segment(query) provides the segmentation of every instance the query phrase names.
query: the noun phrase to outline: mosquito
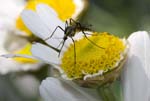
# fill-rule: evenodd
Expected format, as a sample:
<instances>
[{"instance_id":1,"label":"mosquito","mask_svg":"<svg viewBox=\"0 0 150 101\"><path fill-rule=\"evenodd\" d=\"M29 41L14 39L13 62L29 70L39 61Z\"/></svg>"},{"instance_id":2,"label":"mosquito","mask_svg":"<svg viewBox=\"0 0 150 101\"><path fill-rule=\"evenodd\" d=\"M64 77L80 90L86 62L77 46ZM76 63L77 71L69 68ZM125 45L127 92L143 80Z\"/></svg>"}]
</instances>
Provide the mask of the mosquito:
<instances>
[{"instance_id":1,"label":"mosquito","mask_svg":"<svg viewBox=\"0 0 150 101\"><path fill-rule=\"evenodd\" d=\"M81 31L86 39L92 43L94 45L102 49L103 49L105 48L101 47L93 42L93 41L88 38L87 35L91 35L89 33L85 33L85 31L91 31L90 26L92 25L86 25L86 26L81 24L80 22L73 20L75 19L70 18L69 20L66 20L65 24L65 28L64 30L61 26L57 26L50 36L45 39L45 41L49 39L53 36L55 32L58 28L62 30L64 33L63 39L58 46L59 47L61 45L58 56L59 57L61 52L66 40L69 38L71 38L73 42L74 46L74 64L76 64L76 53L75 44L75 40L72 38L74 37L76 33Z\"/></svg>"}]
</instances>

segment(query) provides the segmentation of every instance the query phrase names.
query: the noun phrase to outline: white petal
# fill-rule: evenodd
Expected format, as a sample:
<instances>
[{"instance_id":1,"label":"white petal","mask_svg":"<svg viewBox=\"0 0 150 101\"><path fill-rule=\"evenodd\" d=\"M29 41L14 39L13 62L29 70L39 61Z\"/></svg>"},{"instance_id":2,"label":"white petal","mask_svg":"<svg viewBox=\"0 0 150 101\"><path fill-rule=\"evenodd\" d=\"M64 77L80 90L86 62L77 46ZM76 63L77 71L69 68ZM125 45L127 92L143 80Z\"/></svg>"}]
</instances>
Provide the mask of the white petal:
<instances>
[{"instance_id":1,"label":"white petal","mask_svg":"<svg viewBox=\"0 0 150 101\"><path fill-rule=\"evenodd\" d=\"M87 1L83 0L73 0L76 6L77 6L75 12L72 16L72 18L76 19L84 9L85 7L85 5L88 5L84 3Z\"/></svg>"},{"instance_id":2,"label":"white petal","mask_svg":"<svg viewBox=\"0 0 150 101\"><path fill-rule=\"evenodd\" d=\"M48 63L55 64L59 64L60 62L58 55L58 53L54 50L44 45L39 43L34 43L36 44L33 44L31 49L32 55L40 60L44 61Z\"/></svg>"},{"instance_id":3,"label":"white petal","mask_svg":"<svg viewBox=\"0 0 150 101\"><path fill-rule=\"evenodd\" d=\"M50 26L48 26L41 20L46 18L40 18L40 17L37 13L30 10L24 10L21 15L22 18L26 26L37 36L44 40L48 37L49 37L52 32L51 31L49 27ZM57 38L53 38L53 39L51 38L47 43L52 46L56 48L60 42Z\"/></svg>"},{"instance_id":4,"label":"white petal","mask_svg":"<svg viewBox=\"0 0 150 101\"><path fill-rule=\"evenodd\" d=\"M22 0L15 1L13 0L14 1L10 0L4 0L6 1L2 1L4 2L0 4L0 17L6 17L3 19L8 18L12 20L15 20L16 18L20 13L24 7L24 1Z\"/></svg>"},{"instance_id":5,"label":"white petal","mask_svg":"<svg viewBox=\"0 0 150 101\"><path fill-rule=\"evenodd\" d=\"M15 77L15 79L13 79L13 82L18 89L19 87L18 91L19 89L20 94L26 95L26 97L34 97L38 96L38 88L40 84L38 79L34 76L29 74L26 75L18 76Z\"/></svg>"},{"instance_id":6,"label":"white petal","mask_svg":"<svg viewBox=\"0 0 150 101\"><path fill-rule=\"evenodd\" d=\"M61 26L63 30L64 28L65 30L65 24L62 20L58 18L57 14L54 9L48 6L49 5L42 4L40 4L36 6L36 10L38 14L42 20L47 26L50 30L51 31L50 35L52 33L57 26ZM59 31L61 32L57 31L56 30L55 35L58 34L58 36L62 37L63 35L62 30Z\"/></svg>"},{"instance_id":7,"label":"white petal","mask_svg":"<svg viewBox=\"0 0 150 101\"><path fill-rule=\"evenodd\" d=\"M144 31L139 31L139 32L132 33L128 39L130 46L129 55L128 60L124 68L122 78L124 93L124 101L150 101L150 66L150 62L149 64L150 58L150 53L149 55L150 47L150 39L148 33Z\"/></svg>"},{"instance_id":8,"label":"white petal","mask_svg":"<svg viewBox=\"0 0 150 101\"><path fill-rule=\"evenodd\" d=\"M97 98L91 97L93 96L85 92L80 90L81 89L78 89L77 85L73 84L70 84L64 81L50 77L48 78L42 82L42 84L40 86L40 93L42 97L43 97L45 101L100 101L100 99L95 99Z\"/></svg>"},{"instance_id":9,"label":"white petal","mask_svg":"<svg viewBox=\"0 0 150 101\"><path fill-rule=\"evenodd\" d=\"M49 5L42 4L40 4L36 6L36 10L38 14L42 20L49 29L50 33L49 31L49 36L51 36L51 35L57 26L60 26L64 31L65 29L65 23L61 20L58 18L57 14L54 9L48 6ZM52 38L54 39L52 40L50 39L46 42L50 43L54 40L59 40L61 41L64 35L64 33L59 27L55 32Z\"/></svg>"},{"instance_id":10,"label":"white petal","mask_svg":"<svg viewBox=\"0 0 150 101\"><path fill-rule=\"evenodd\" d=\"M33 57L28 55L16 54L2 54L4 55L0 55L1 57L10 58L22 57L32 59L37 59Z\"/></svg>"},{"instance_id":11,"label":"white petal","mask_svg":"<svg viewBox=\"0 0 150 101\"><path fill-rule=\"evenodd\" d=\"M83 38L84 36L83 32L81 30L81 32L74 34L76 35L72 38L75 40L79 40ZM85 33L92 34L92 32L89 32L85 31ZM87 36L89 36L88 34Z\"/></svg>"},{"instance_id":12,"label":"white petal","mask_svg":"<svg viewBox=\"0 0 150 101\"><path fill-rule=\"evenodd\" d=\"M13 60L12 58L17 57L23 57L32 59L36 59L34 57L25 55L13 54L7 54L5 55L1 55L0 60L0 66L1 64L0 70L0 74L6 74L10 72L23 71L36 70L40 68L42 64L43 63L29 64L21 64Z\"/></svg>"},{"instance_id":13,"label":"white petal","mask_svg":"<svg viewBox=\"0 0 150 101\"><path fill-rule=\"evenodd\" d=\"M37 36L43 39L44 39L48 36L50 31L49 30L38 15L38 14L30 10L24 10L21 14L21 16L23 20L23 21L28 28Z\"/></svg>"},{"instance_id":14,"label":"white petal","mask_svg":"<svg viewBox=\"0 0 150 101\"><path fill-rule=\"evenodd\" d=\"M1 33L0 42L0 56L1 54L0 59L0 74L1 74L3 75L11 72L22 71L36 70L40 68L42 63L39 63L39 62L35 64L32 64L28 63L30 64L25 64L19 63L10 57L16 56L18 55L8 55L9 52L8 51L6 48L6 46L9 44L5 42L8 40L10 41L9 38L10 36L12 39L12 35L8 35L13 33L9 33L5 30L1 30L0 33ZM21 56L22 58L22 56L28 58L32 58L33 60L33 57L31 56L23 55L19 55L18 53L19 57ZM2 57L2 54L6 54L4 55L8 57L9 58ZM18 41L20 42L19 39Z\"/></svg>"},{"instance_id":15,"label":"white petal","mask_svg":"<svg viewBox=\"0 0 150 101\"><path fill-rule=\"evenodd\" d=\"M37 12L42 13L41 11L45 11L43 12L47 11L46 12L53 15L54 16L58 16L57 12L52 8L49 6L45 4L38 4L36 7Z\"/></svg>"},{"instance_id":16,"label":"white petal","mask_svg":"<svg viewBox=\"0 0 150 101\"><path fill-rule=\"evenodd\" d=\"M0 57L0 74L4 75L5 74L9 73L10 72L19 71L21 67L16 64L13 60Z\"/></svg>"}]
</instances>

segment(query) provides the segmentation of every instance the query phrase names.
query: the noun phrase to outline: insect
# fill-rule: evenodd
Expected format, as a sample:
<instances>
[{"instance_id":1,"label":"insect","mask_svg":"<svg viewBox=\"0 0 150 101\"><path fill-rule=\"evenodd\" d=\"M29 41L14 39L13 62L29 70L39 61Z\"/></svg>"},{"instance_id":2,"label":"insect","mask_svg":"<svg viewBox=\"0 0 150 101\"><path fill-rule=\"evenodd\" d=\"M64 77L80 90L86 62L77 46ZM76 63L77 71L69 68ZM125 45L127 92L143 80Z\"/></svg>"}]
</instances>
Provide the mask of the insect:
<instances>
[{"instance_id":1,"label":"insect","mask_svg":"<svg viewBox=\"0 0 150 101\"><path fill-rule=\"evenodd\" d=\"M69 21L66 20L65 24L65 28L64 30L61 26L57 26L54 30L52 34L47 38L46 37L45 41L49 39L53 36L55 32L58 28L62 30L64 33L63 39L58 46L59 47L61 45L59 53L58 57L59 55L60 57L60 54L64 45L66 40L69 38L71 38L73 42L74 46L74 61L75 59L74 64L76 64L76 53L75 46L75 42L73 38L77 32L81 31L87 40L89 41L94 45L100 48L104 48L102 47L101 47L96 44L87 37L87 35L88 35L90 34L83 32L86 31L91 31L90 26L91 28L91 25L87 25L85 26L80 23L76 21L71 18L70 17Z\"/></svg>"}]
</instances>

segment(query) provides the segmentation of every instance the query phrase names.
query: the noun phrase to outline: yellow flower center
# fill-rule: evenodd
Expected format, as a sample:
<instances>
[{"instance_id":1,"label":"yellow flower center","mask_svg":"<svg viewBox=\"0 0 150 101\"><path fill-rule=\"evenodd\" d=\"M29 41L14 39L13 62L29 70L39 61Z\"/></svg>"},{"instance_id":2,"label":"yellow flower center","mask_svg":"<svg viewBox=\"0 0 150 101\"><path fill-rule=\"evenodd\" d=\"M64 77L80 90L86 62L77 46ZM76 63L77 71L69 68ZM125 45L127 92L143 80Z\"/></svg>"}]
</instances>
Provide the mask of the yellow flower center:
<instances>
[{"instance_id":1,"label":"yellow flower center","mask_svg":"<svg viewBox=\"0 0 150 101\"><path fill-rule=\"evenodd\" d=\"M61 66L68 78L83 78L85 75L89 74L91 75L97 73L101 70L105 72L115 68L119 60L120 61L122 57L121 53L122 54L124 52L126 47L123 41L119 38L109 34L107 32L101 33L96 33L96 32L91 36L88 38L93 41L96 44L104 48L100 48L93 44L85 38L75 42L76 47L76 65L74 65L74 49L73 45L74 44L70 45L69 49L65 52L62 58L62 62Z\"/></svg>"},{"instance_id":2,"label":"yellow flower center","mask_svg":"<svg viewBox=\"0 0 150 101\"><path fill-rule=\"evenodd\" d=\"M31 44L26 44L25 47L24 46L21 50L13 52L16 54L28 55L32 55L30 51L31 47ZM24 63L37 63L39 61L37 60L26 58L21 57L17 57L13 59L17 61L17 62Z\"/></svg>"}]
</instances>

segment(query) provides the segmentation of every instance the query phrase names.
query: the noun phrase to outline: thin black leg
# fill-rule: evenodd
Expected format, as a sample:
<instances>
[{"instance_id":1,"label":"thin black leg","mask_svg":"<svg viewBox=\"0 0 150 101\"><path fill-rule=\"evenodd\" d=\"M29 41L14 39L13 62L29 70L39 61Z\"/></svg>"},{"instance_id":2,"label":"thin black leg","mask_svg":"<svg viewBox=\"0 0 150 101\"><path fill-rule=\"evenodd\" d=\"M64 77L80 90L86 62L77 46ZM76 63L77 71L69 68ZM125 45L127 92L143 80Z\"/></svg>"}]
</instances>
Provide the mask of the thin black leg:
<instances>
[{"instance_id":1,"label":"thin black leg","mask_svg":"<svg viewBox=\"0 0 150 101\"><path fill-rule=\"evenodd\" d=\"M59 52L58 57L59 57L63 47L65 42L65 40L63 40L62 45Z\"/></svg>"},{"instance_id":2,"label":"thin black leg","mask_svg":"<svg viewBox=\"0 0 150 101\"><path fill-rule=\"evenodd\" d=\"M73 38L71 37L72 40L74 45L74 67L76 67L76 48L75 50L76 46L75 48L75 42Z\"/></svg>"},{"instance_id":3,"label":"thin black leg","mask_svg":"<svg viewBox=\"0 0 150 101\"><path fill-rule=\"evenodd\" d=\"M65 30L68 26L68 21L66 19L65 24Z\"/></svg>"},{"instance_id":4,"label":"thin black leg","mask_svg":"<svg viewBox=\"0 0 150 101\"><path fill-rule=\"evenodd\" d=\"M89 41L94 45L100 48L104 49L104 48L99 46L99 45L96 44L86 36L86 34L82 29L82 32L87 40Z\"/></svg>"},{"instance_id":5,"label":"thin black leg","mask_svg":"<svg viewBox=\"0 0 150 101\"><path fill-rule=\"evenodd\" d=\"M51 35L45 39L43 40L45 41L52 37L57 29L58 28L62 30L64 32L65 32L64 29L63 29L59 26L57 26Z\"/></svg>"},{"instance_id":6,"label":"thin black leg","mask_svg":"<svg viewBox=\"0 0 150 101\"><path fill-rule=\"evenodd\" d=\"M76 24L76 25L80 24L80 23L71 18L68 20L70 20L70 24L72 24L72 22Z\"/></svg>"},{"instance_id":7,"label":"thin black leg","mask_svg":"<svg viewBox=\"0 0 150 101\"><path fill-rule=\"evenodd\" d=\"M63 40L62 40L57 47L57 49L58 49L60 45L65 41Z\"/></svg>"}]
</instances>

